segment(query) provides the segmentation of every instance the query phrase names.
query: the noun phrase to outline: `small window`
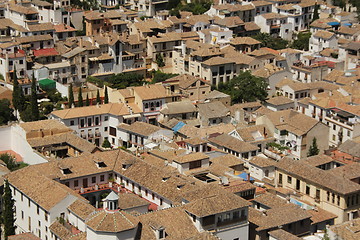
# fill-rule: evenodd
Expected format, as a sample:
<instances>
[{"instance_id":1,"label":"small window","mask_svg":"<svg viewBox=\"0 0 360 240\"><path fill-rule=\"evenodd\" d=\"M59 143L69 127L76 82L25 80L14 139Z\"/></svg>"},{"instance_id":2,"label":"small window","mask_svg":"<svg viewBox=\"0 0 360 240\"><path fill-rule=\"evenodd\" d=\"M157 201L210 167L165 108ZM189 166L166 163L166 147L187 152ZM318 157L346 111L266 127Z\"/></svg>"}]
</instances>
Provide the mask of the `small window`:
<instances>
[{"instance_id":1,"label":"small window","mask_svg":"<svg viewBox=\"0 0 360 240\"><path fill-rule=\"evenodd\" d=\"M70 122L70 126L74 126L74 120L71 120Z\"/></svg>"},{"instance_id":2,"label":"small window","mask_svg":"<svg viewBox=\"0 0 360 240\"><path fill-rule=\"evenodd\" d=\"M100 180L102 183L105 179L105 176L104 175L100 175Z\"/></svg>"},{"instance_id":3,"label":"small window","mask_svg":"<svg viewBox=\"0 0 360 240\"><path fill-rule=\"evenodd\" d=\"M96 183L96 176L95 176L93 177L92 178L92 183Z\"/></svg>"},{"instance_id":4,"label":"small window","mask_svg":"<svg viewBox=\"0 0 360 240\"><path fill-rule=\"evenodd\" d=\"M74 183L74 187L78 187L79 182L77 181L79 180L75 180Z\"/></svg>"},{"instance_id":5,"label":"small window","mask_svg":"<svg viewBox=\"0 0 360 240\"><path fill-rule=\"evenodd\" d=\"M292 177L290 176L287 177L287 181L290 185L292 182Z\"/></svg>"}]
</instances>

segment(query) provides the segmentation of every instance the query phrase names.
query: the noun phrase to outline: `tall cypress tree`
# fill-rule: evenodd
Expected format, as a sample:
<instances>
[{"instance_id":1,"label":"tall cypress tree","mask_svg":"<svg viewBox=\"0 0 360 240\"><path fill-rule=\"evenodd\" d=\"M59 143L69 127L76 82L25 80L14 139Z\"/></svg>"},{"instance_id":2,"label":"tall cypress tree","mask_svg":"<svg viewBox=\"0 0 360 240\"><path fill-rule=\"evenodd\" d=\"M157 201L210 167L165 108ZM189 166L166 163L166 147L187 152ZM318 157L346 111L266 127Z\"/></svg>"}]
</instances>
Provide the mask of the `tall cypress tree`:
<instances>
[{"instance_id":1,"label":"tall cypress tree","mask_svg":"<svg viewBox=\"0 0 360 240\"><path fill-rule=\"evenodd\" d=\"M312 21L314 21L318 19L319 19L319 10L320 6L317 4L316 3L314 10L313 18Z\"/></svg>"},{"instance_id":2,"label":"tall cypress tree","mask_svg":"<svg viewBox=\"0 0 360 240\"><path fill-rule=\"evenodd\" d=\"M307 155L308 157L318 155L320 151L320 150L317 145L317 141L315 137L314 137L312 141L312 145L309 148L308 154Z\"/></svg>"},{"instance_id":3,"label":"tall cypress tree","mask_svg":"<svg viewBox=\"0 0 360 240\"><path fill-rule=\"evenodd\" d=\"M74 99L73 90L72 83L70 83L69 88L69 100L68 104L69 108L73 108L72 107L74 103Z\"/></svg>"},{"instance_id":4,"label":"tall cypress tree","mask_svg":"<svg viewBox=\"0 0 360 240\"><path fill-rule=\"evenodd\" d=\"M107 87L105 87L104 99L104 103L106 104L109 103L109 100Z\"/></svg>"},{"instance_id":5,"label":"tall cypress tree","mask_svg":"<svg viewBox=\"0 0 360 240\"><path fill-rule=\"evenodd\" d=\"M86 106L89 106L90 104L90 102L88 94L86 96Z\"/></svg>"},{"instance_id":6,"label":"tall cypress tree","mask_svg":"<svg viewBox=\"0 0 360 240\"><path fill-rule=\"evenodd\" d=\"M32 80L31 91L30 102L31 114L31 119L34 121L36 121L40 119L40 115L39 110L37 99L37 93L36 80L34 74L33 75Z\"/></svg>"},{"instance_id":7,"label":"tall cypress tree","mask_svg":"<svg viewBox=\"0 0 360 240\"><path fill-rule=\"evenodd\" d=\"M14 70L13 75L14 73L13 86L13 91L12 95L13 99L12 100L14 108L20 111L23 111L25 108L25 98L22 90L17 78L16 67L17 66L14 66Z\"/></svg>"},{"instance_id":8,"label":"tall cypress tree","mask_svg":"<svg viewBox=\"0 0 360 240\"><path fill-rule=\"evenodd\" d=\"M5 180L5 185L4 189L3 202L2 217L5 240L6 238L7 240L8 236L15 235L15 228L16 230L15 221L15 216L14 201L12 198L12 193L7 180Z\"/></svg>"},{"instance_id":9,"label":"tall cypress tree","mask_svg":"<svg viewBox=\"0 0 360 240\"><path fill-rule=\"evenodd\" d=\"M82 91L82 87L79 88L78 97L78 107L83 107L84 103L83 102Z\"/></svg>"},{"instance_id":10,"label":"tall cypress tree","mask_svg":"<svg viewBox=\"0 0 360 240\"><path fill-rule=\"evenodd\" d=\"M97 90L96 103L101 104L100 93L99 94L99 89Z\"/></svg>"}]
</instances>

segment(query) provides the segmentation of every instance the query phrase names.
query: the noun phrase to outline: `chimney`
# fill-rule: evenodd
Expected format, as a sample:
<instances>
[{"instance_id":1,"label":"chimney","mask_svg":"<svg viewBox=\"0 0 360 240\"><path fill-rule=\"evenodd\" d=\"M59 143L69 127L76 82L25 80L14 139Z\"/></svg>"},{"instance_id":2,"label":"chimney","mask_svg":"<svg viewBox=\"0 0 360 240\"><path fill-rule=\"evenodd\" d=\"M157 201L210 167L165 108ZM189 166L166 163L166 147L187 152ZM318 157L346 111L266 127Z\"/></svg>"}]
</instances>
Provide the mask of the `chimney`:
<instances>
[{"instance_id":1,"label":"chimney","mask_svg":"<svg viewBox=\"0 0 360 240\"><path fill-rule=\"evenodd\" d=\"M83 45L83 40L80 36L79 43L79 47L81 47L82 49Z\"/></svg>"},{"instance_id":2,"label":"chimney","mask_svg":"<svg viewBox=\"0 0 360 240\"><path fill-rule=\"evenodd\" d=\"M95 41L94 36L91 36L91 40L93 47L95 45Z\"/></svg>"}]
</instances>

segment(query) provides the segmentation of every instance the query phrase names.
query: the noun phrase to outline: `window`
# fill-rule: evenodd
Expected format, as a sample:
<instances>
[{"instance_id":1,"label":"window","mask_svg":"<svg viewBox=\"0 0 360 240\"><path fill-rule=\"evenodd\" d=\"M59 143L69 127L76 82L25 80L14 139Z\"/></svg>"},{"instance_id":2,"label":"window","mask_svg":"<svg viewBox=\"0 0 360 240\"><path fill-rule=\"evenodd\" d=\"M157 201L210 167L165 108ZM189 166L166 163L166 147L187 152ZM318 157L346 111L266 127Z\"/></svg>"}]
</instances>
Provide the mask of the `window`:
<instances>
[{"instance_id":1,"label":"window","mask_svg":"<svg viewBox=\"0 0 360 240\"><path fill-rule=\"evenodd\" d=\"M95 117L95 125L100 125L100 118L99 117Z\"/></svg>"},{"instance_id":2,"label":"window","mask_svg":"<svg viewBox=\"0 0 360 240\"><path fill-rule=\"evenodd\" d=\"M96 177L94 177L96 176L92 177L92 183L96 183Z\"/></svg>"},{"instance_id":3,"label":"window","mask_svg":"<svg viewBox=\"0 0 360 240\"><path fill-rule=\"evenodd\" d=\"M156 199L155 198L155 194L153 192L152 194L152 200Z\"/></svg>"},{"instance_id":4,"label":"window","mask_svg":"<svg viewBox=\"0 0 360 240\"><path fill-rule=\"evenodd\" d=\"M107 132L108 131L108 127L104 127L104 131Z\"/></svg>"},{"instance_id":5,"label":"window","mask_svg":"<svg viewBox=\"0 0 360 240\"><path fill-rule=\"evenodd\" d=\"M71 120L70 122L70 126L74 126L74 120Z\"/></svg>"},{"instance_id":6,"label":"window","mask_svg":"<svg viewBox=\"0 0 360 240\"><path fill-rule=\"evenodd\" d=\"M279 184L282 184L282 174L279 174Z\"/></svg>"},{"instance_id":7,"label":"window","mask_svg":"<svg viewBox=\"0 0 360 240\"><path fill-rule=\"evenodd\" d=\"M190 169L200 168L201 166L201 160L197 160L199 161L193 161L189 163L189 169L192 170Z\"/></svg>"},{"instance_id":8,"label":"window","mask_svg":"<svg viewBox=\"0 0 360 240\"><path fill-rule=\"evenodd\" d=\"M160 198L160 206L164 205L163 204L163 200L164 199Z\"/></svg>"},{"instance_id":9,"label":"window","mask_svg":"<svg viewBox=\"0 0 360 240\"><path fill-rule=\"evenodd\" d=\"M102 183L105 179L105 176L104 175L100 175L100 180Z\"/></svg>"},{"instance_id":10,"label":"window","mask_svg":"<svg viewBox=\"0 0 360 240\"><path fill-rule=\"evenodd\" d=\"M78 187L78 183L79 184L77 179L76 181L75 179L74 183L74 187Z\"/></svg>"},{"instance_id":11,"label":"window","mask_svg":"<svg viewBox=\"0 0 360 240\"><path fill-rule=\"evenodd\" d=\"M104 121L108 121L108 116L104 116Z\"/></svg>"},{"instance_id":12,"label":"window","mask_svg":"<svg viewBox=\"0 0 360 240\"><path fill-rule=\"evenodd\" d=\"M88 118L87 121L87 126L92 126L92 118Z\"/></svg>"},{"instance_id":13,"label":"window","mask_svg":"<svg viewBox=\"0 0 360 240\"><path fill-rule=\"evenodd\" d=\"M37 213L39 216L40 209L38 204L37 207Z\"/></svg>"},{"instance_id":14,"label":"window","mask_svg":"<svg viewBox=\"0 0 360 240\"><path fill-rule=\"evenodd\" d=\"M159 239L165 238L165 232L162 228L160 231L159 229Z\"/></svg>"},{"instance_id":15,"label":"window","mask_svg":"<svg viewBox=\"0 0 360 240\"><path fill-rule=\"evenodd\" d=\"M85 119L80 119L80 127L83 127L81 128L85 127Z\"/></svg>"},{"instance_id":16,"label":"window","mask_svg":"<svg viewBox=\"0 0 360 240\"><path fill-rule=\"evenodd\" d=\"M45 221L48 221L48 213L46 212L44 213L45 219Z\"/></svg>"},{"instance_id":17,"label":"window","mask_svg":"<svg viewBox=\"0 0 360 240\"><path fill-rule=\"evenodd\" d=\"M290 176L287 177L287 181L290 185L292 182L292 177Z\"/></svg>"},{"instance_id":18,"label":"window","mask_svg":"<svg viewBox=\"0 0 360 240\"><path fill-rule=\"evenodd\" d=\"M25 212L21 211L21 218L24 219L24 213Z\"/></svg>"},{"instance_id":19,"label":"window","mask_svg":"<svg viewBox=\"0 0 360 240\"><path fill-rule=\"evenodd\" d=\"M310 195L310 186L308 185L306 185L306 194L309 195Z\"/></svg>"},{"instance_id":20,"label":"window","mask_svg":"<svg viewBox=\"0 0 360 240\"><path fill-rule=\"evenodd\" d=\"M116 128L112 127L110 127L110 133L108 133L112 136L115 136L116 138Z\"/></svg>"}]
</instances>

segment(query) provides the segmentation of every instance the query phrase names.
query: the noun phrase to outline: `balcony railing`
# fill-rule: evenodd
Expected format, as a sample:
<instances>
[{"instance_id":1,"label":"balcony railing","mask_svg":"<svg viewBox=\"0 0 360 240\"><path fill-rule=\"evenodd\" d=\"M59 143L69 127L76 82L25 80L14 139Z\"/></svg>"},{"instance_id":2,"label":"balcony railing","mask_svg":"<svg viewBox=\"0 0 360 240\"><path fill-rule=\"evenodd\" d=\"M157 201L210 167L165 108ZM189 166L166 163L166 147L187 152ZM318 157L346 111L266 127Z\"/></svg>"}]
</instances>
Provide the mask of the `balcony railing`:
<instances>
[{"instance_id":1,"label":"balcony railing","mask_svg":"<svg viewBox=\"0 0 360 240\"><path fill-rule=\"evenodd\" d=\"M247 217L245 216L243 216L241 217L228 220L220 221L217 222L217 226L220 227L233 224L235 223L239 223L243 222L247 220Z\"/></svg>"}]
</instances>

